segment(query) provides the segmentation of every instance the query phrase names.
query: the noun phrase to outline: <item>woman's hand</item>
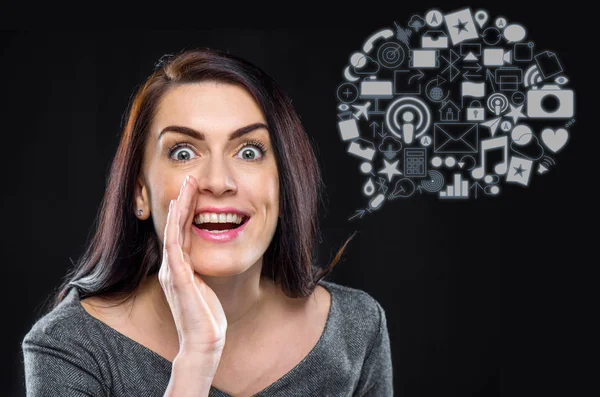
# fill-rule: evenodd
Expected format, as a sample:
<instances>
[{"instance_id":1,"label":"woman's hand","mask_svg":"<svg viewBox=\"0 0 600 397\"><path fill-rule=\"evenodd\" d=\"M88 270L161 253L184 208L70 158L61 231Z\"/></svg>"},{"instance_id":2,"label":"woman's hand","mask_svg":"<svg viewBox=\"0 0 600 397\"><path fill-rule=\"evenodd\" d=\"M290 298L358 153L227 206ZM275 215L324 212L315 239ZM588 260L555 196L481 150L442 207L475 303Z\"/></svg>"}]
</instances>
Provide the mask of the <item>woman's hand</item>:
<instances>
[{"instance_id":1,"label":"woman's hand","mask_svg":"<svg viewBox=\"0 0 600 397\"><path fill-rule=\"evenodd\" d=\"M198 189L195 179L191 176L187 176L182 186L178 199L171 201L164 234L163 260L158 274L158 278L165 294L172 312L178 333L180 348L179 354L187 356L211 356L220 358L225 342L227 323L226 317L221 304L213 290L204 282L194 270L190 258L192 235L192 223L196 206Z\"/></svg>"}]
</instances>

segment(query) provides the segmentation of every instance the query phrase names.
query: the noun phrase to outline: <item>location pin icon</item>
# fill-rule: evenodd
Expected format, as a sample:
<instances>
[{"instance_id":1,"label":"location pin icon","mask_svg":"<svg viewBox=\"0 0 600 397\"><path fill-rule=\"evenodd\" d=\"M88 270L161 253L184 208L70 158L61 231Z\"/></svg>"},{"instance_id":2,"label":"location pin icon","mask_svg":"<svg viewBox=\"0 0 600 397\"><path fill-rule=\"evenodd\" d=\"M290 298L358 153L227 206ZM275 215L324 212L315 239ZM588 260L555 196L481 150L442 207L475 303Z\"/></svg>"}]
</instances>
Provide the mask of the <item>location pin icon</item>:
<instances>
[{"instance_id":1,"label":"location pin icon","mask_svg":"<svg viewBox=\"0 0 600 397\"><path fill-rule=\"evenodd\" d=\"M477 12L476 11L475 17L477 24L481 27L479 28L483 28L484 24L486 23L488 19L488 15L486 11L481 10Z\"/></svg>"}]
</instances>

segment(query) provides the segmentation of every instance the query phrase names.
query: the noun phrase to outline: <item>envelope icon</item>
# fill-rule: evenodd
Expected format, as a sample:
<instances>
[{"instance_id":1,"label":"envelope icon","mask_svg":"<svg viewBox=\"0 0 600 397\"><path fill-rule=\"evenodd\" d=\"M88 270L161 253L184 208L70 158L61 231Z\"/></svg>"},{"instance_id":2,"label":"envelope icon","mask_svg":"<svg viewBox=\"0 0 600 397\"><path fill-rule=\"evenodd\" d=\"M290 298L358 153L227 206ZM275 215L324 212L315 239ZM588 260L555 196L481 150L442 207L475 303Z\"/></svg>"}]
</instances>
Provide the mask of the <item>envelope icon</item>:
<instances>
[{"instance_id":1,"label":"envelope icon","mask_svg":"<svg viewBox=\"0 0 600 397\"><path fill-rule=\"evenodd\" d=\"M422 39L422 48L448 48L448 37L443 31L439 30L432 30L423 34Z\"/></svg>"},{"instance_id":2,"label":"envelope icon","mask_svg":"<svg viewBox=\"0 0 600 397\"><path fill-rule=\"evenodd\" d=\"M438 123L434 125L434 153L478 153L478 124L474 123Z\"/></svg>"}]
</instances>

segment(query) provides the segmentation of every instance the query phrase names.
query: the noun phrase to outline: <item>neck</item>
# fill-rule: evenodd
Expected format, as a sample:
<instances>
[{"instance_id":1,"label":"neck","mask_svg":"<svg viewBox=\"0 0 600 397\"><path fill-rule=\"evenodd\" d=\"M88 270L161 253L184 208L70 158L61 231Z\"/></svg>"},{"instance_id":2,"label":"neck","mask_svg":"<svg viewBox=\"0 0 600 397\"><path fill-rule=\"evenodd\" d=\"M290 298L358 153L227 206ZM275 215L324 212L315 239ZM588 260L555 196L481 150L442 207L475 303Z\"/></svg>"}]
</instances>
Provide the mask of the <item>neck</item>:
<instances>
[{"instance_id":1,"label":"neck","mask_svg":"<svg viewBox=\"0 0 600 397\"><path fill-rule=\"evenodd\" d=\"M260 277L261 266L254 265L244 273L232 276L222 277L200 275L203 281L214 291L222 306L227 319L227 337L230 338L236 335L247 335L255 329L257 324L261 323L271 304L275 303L277 288L273 282ZM158 280L158 274L154 274L147 277L142 283L140 290L142 297L141 310L152 322L160 327L176 328L171 310L161 285Z\"/></svg>"}]
</instances>

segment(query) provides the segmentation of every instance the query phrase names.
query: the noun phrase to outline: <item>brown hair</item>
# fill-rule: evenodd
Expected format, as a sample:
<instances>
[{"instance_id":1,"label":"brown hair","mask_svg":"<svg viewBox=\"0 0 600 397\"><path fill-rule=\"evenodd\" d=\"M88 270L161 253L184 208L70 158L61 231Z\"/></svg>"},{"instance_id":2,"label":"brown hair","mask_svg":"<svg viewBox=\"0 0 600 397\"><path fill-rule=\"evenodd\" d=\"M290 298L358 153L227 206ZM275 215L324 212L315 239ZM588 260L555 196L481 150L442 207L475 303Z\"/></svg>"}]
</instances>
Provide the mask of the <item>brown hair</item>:
<instances>
[{"instance_id":1,"label":"brown hair","mask_svg":"<svg viewBox=\"0 0 600 397\"><path fill-rule=\"evenodd\" d=\"M317 243L321 241L318 219L318 209L323 187L320 170L311 143L289 98L273 79L256 66L236 56L213 49L182 50L179 54L163 56L146 82L138 91L130 104L125 127L108 177L107 186L96 220L98 226L86 250L66 276L55 296L50 310L60 303L72 286L78 289L81 299L94 295L131 297L140 283L146 276L158 272L162 261L162 248L151 219L140 221L134 215L134 186L140 171L144 150L149 133L148 128L163 95L173 86L210 80L239 85L247 90L255 99L265 114L275 154L279 174L281 213L274 236L264 255L261 277L269 277L282 287L283 291L290 297L303 297L311 294L319 281L331 272L354 234L346 241L329 266L321 268L316 265Z\"/></svg>"}]
</instances>

